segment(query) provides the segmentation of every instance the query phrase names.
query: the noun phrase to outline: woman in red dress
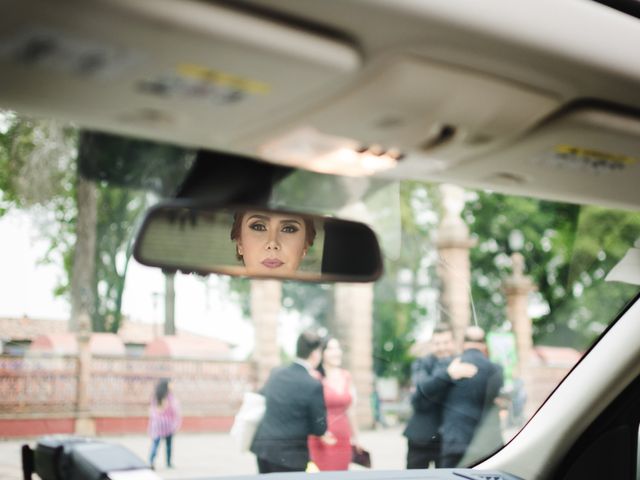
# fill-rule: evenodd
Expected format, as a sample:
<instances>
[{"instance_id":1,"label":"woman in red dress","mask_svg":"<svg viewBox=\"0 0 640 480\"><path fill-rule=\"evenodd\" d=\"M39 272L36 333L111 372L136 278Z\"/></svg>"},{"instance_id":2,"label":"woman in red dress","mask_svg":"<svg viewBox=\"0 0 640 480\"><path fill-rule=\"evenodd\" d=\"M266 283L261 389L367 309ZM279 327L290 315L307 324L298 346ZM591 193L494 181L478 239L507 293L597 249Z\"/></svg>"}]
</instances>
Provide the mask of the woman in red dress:
<instances>
[{"instance_id":1,"label":"woman in red dress","mask_svg":"<svg viewBox=\"0 0 640 480\"><path fill-rule=\"evenodd\" d=\"M320 470L347 470L352 457L352 445L359 447L357 436L358 430L353 414L353 406L355 402L355 391L349 372L341 368L342 360L342 350L338 341L334 338L329 338L323 343L322 361L318 369L323 387L324 397L327 410L327 418L328 426L327 433L321 437L309 437L308 441L311 459Z\"/></svg>"}]
</instances>

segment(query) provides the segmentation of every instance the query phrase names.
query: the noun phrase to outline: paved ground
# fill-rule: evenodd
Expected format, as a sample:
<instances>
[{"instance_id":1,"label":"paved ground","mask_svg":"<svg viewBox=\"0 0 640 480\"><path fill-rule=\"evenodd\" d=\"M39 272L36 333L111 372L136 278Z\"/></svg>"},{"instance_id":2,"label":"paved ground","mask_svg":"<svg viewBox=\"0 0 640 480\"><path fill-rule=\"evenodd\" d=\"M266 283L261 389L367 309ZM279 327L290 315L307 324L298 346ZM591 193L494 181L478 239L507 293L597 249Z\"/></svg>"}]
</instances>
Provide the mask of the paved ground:
<instances>
[{"instance_id":1,"label":"paved ground","mask_svg":"<svg viewBox=\"0 0 640 480\"><path fill-rule=\"evenodd\" d=\"M164 479L193 478L210 476L252 474L257 473L255 458L251 453L239 453L228 434L178 434L174 440L174 460L175 468L171 470L161 467L165 459L163 444L157 461L158 473ZM374 470L404 469L406 450L406 442L399 427L361 432L361 442L364 448L370 451ZM20 461L20 446L25 443L34 443L34 439L0 441L0 480L21 480ZM122 444L143 459L147 458L150 442L145 435L128 435L115 437L99 437L104 440Z\"/></svg>"}]
</instances>

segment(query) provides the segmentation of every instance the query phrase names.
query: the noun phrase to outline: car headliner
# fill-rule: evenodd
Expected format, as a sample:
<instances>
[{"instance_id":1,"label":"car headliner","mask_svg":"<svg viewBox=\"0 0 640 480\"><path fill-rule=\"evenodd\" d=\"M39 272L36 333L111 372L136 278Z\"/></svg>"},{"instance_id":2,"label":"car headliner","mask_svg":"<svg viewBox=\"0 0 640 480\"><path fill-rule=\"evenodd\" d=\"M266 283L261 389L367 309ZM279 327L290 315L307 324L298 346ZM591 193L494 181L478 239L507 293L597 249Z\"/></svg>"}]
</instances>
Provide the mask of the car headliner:
<instances>
[{"instance_id":1,"label":"car headliner","mask_svg":"<svg viewBox=\"0 0 640 480\"><path fill-rule=\"evenodd\" d=\"M286 164L280 157L264 155L263 144L307 126L325 134L351 138L362 144L397 148L405 155L396 168L377 174L388 178L454 182L466 186L574 202L634 209L640 205L636 187L640 178L639 141L640 73L636 47L640 42L640 21L594 2L541 0L521 2L484 1L480 10L471 0L389 0L278 0L205 2L160 0L115 0L83 1L5 0L0 26L1 46L0 107L28 114L51 116L95 129L216 150L225 150ZM200 97L177 84L208 75L218 86L230 82L240 86L239 98ZM46 35L53 39L48 54L16 54L31 38ZM78 51L97 50L97 65L77 68ZM437 137L445 125L455 133L446 139ZM171 83L161 92L153 89L162 81Z\"/></svg>"},{"instance_id":2,"label":"car headliner","mask_svg":"<svg viewBox=\"0 0 640 480\"><path fill-rule=\"evenodd\" d=\"M475 0L239 0L231 2L131 0L3 0L0 21L0 108L71 121L80 126L126 135L260 157L262 144L305 126L324 133L400 149L406 155L396 168L377 175L388 178L454 182L462 185L559 200L634 209L639 207L640 162L637 155L640 144L640 64L637 60L640 26L638 20L594 2L579 0L483 1L480 9ZM534 479L549 476L570 444L640 369L638 343L640 313L636 305L589 354L540 412L508 446L484 464L489 468L499 467ZM242 99L226 103L222 99L196 97L175 85L194 77L217 76L217 83L241 83ZM36 55L15 55L32 35L49 35L56 47L44 60ZM100 64L84 70L73 67L80 51L93 48L103 56ZM168 78L173 82L163 95L149 88ZM443 125L456 132L444 141L437 136ZM593 369L606 363L609 372L594 379Z\"/></svg>"}]
</instances>

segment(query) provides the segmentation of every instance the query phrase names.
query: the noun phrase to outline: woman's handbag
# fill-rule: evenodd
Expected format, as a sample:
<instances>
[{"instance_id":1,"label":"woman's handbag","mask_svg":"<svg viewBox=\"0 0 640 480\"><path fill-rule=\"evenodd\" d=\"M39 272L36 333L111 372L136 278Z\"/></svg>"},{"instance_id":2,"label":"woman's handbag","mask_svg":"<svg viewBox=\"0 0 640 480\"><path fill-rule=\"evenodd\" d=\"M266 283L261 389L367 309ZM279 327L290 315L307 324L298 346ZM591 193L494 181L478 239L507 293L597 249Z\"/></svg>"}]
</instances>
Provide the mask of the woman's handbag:
<instances>
[{"instance_id":1,"label":"woman's handbag","mask_svg":"<svg viewBox=\"0 0 640 480\"><path fill-rule=\"evenodd\" d=\"M233 424L230 431L231 436L235 439L238 447L241 452L248 451L250 447L258 426L264 415L266 407L265 397L260 394L252 392L245 392L242 403L239 410L235 416Z\"/></svg>"},{"instance_id":2,"label":"woman's handbag","mask_svg":"<svg viewBox=\"0 0 640 480\"><path fill-rule=\"evenodd\" d=\"M357 464L367 468L371 468L371 462L370 453L366 450L359 448L352 444L352 458L351 463Z\"/></svg>"}]
</instances>

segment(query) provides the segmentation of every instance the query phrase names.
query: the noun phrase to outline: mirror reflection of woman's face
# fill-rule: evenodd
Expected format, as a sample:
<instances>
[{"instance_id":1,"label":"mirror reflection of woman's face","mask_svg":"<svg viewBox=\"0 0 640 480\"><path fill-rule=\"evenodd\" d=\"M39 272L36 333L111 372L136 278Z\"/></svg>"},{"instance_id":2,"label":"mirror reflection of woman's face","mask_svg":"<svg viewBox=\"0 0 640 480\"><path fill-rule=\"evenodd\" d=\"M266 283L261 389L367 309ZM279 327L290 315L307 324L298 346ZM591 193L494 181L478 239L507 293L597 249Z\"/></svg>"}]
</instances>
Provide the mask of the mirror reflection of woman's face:
<instances>
[{"instance_id":1,"label":"mirror reflection of woman's face","mask_svg":"<svg viewBox=\"0 0 640 480\"><path fill-rule=\"evenodd\" d=\"M341 366L342 362L342 357L343 353L339 342L335 339L330 339L326 347L323 352L323 363L327 366L337 367Z\"/></svg>"},{"instance_id":2,"label":"mirror reflection of woman's face","mask_svg":"<svg viewBox=\"0 0 640 480\"><path fill-rule=\"evenodd\" d=\"M307 251L305 222L301 216L255 211L247 211L243 216L241 224L240 236L237 240L237 251L242 256L248 275L266 275L271 276L290 275L296 271Z\"/></svg>"}]
</instances>

